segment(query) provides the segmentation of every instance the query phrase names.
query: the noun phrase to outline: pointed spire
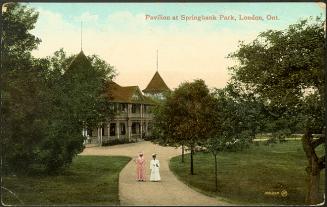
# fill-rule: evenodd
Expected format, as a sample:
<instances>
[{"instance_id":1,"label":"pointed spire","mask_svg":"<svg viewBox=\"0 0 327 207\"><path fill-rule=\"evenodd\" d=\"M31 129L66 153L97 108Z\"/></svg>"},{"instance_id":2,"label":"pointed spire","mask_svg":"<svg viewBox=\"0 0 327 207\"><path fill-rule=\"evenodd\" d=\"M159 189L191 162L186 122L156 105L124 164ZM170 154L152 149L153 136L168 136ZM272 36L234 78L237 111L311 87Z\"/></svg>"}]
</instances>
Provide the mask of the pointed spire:
<instances>
[{"instance_id":1,"label":"pointed spire","mask_svg":"<svg viewBox=\"0 0 327 207\"><path fill-rule=\"evenodd\" d=\"M157 50L157 60L156 65L157 67L156 66L158 72L158 48Z\"/></svg>"},{"instance_id":2,"label":"pointed spire","mask_svg":"<svg viewBox=\"0 0 327 207\"><path fill-rule=\"evenodd\" d=\"M82 50L82 20L81 22L81 38L80 42L81 40L81 46L80 44L81 48L81 52Z\"/></svg>"}]
</instances>

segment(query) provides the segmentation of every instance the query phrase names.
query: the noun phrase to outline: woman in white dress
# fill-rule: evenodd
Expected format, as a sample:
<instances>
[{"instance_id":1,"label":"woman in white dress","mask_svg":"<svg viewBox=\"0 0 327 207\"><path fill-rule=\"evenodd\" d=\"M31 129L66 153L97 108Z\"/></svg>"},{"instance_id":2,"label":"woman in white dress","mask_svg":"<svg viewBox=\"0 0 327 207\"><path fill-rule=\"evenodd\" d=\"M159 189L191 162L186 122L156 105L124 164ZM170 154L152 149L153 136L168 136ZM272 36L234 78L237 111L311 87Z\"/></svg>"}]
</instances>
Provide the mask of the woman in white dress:
<instances>
[{"instance_id":1,"label":"woman in white dress","mask_svg":"<svg viewBox=\"0 0 327 207\"><path fill-rule=\"evenodd\" d=\"M151 174L150 177L150 181L160 181L161 179L159 171L160 165L159 160L156 159L156 154L153 154L152 156L153 158L150 163Z\"/></svg>"}]
</instances>

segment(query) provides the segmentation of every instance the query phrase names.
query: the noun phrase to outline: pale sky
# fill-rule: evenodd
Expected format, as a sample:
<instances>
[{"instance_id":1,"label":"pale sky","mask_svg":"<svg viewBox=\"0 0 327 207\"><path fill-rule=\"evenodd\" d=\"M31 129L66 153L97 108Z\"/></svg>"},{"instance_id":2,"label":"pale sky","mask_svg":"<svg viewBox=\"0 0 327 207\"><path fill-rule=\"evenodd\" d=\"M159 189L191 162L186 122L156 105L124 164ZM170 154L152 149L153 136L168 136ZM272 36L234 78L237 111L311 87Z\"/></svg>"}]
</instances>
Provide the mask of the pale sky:
<instances>
[{"instance_id":1,"label":"pale sky","mask_svg":"<svg viewBox=\"0 0 327 207\"><path fill-rule=\"evenodd\" d=\"M80 24L83 20L83 50L86 55L96 54L115 67L119 75L114 79L121 86L138 85L142 91L147 85L156 71L156 50L159 49L159 72L167 84L171 89L176 88L182 81L190 81L200 78L204 80L209 87L223 88L230 77L227 68L235 63L225 57L230 53L237 50L238 41L250 42L261 32L270 29L286 29L287 25L295 23L300 19L317 16L321 16L325 19L325 13L324 4L312 3L28 3L29 7L35 8L39 13L39 18L33 33L42 40L38 50L33 51L34 56L43 57L51 55L62 47L69 54L75 54L79 52L81 47ZM215 15L216 17L233 15L236 20L214 20L200 21L196 20L188 21L180 19L182 15L191 16L206 16ZM160 15L171 17L171 20L146 20L146 15L156 16ZM239 16L262 16L263 20L239 20ZM266 15L277 16L278 20L268 20ZM179 20L172 20L172 16L178 16Z\"/></svg>"}]
</instances>

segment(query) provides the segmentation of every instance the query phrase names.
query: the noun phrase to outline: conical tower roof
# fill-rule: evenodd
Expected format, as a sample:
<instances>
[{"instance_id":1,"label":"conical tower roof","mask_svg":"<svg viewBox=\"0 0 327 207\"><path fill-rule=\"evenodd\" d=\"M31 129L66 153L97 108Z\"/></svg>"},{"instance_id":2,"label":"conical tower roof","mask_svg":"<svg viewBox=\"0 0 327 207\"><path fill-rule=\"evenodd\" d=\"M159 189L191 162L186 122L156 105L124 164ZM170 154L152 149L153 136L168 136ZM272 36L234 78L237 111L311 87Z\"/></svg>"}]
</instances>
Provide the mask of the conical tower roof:
<instances>
[{"instance_id":1,"label":"conical tower roof","mask_svg":"<svg viewBox=\"0 0 327 207\"><path fill-rule=\"evenodd\" d=\"M73 59L68 67L69 69L79 66L85 66L83 67L87 66L87 67L91 66L91 64L89 60L87 58L82 50L81 50L79 54Z\"/></svg>"},{"instance_id":2,"label":"conical tower roof","mask_svg":"<svg viewBox=\"0 0 327 207\"><path fill-rule=\"evenodd\" d=\"M66 76L70 79L74 76L87 77L93 74L94 72L93 68L92 70L92 65L91 63L83 52L82 50L80 53L75 56L68 66L65 72L64 71L64 76Z\"/></svg>"},{"instance_id":3,"label":"conical tower roof","mask_svg":"<svg viewBox=\"0 0 327 207\"><path fill-rule=\"evenodd\" d=\"M159 93L167 91L171 91L170 90L158 72L157 70L152 79L147 86L143 91L145 93Z\"/></svg>"}]
</instances>

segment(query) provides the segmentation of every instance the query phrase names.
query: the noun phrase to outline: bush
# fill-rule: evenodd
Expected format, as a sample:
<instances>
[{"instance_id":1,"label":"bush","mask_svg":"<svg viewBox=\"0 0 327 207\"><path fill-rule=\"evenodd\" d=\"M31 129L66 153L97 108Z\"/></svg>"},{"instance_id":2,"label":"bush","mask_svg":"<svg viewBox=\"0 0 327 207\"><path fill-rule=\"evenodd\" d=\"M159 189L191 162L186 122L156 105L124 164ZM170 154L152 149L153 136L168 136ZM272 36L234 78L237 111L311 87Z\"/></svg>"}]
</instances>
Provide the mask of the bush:
<instances>
[{"instance_id":1,"label":"bush","mask_svg":"<svg viewBox=\"0 0 327 207\"><path fill-rule=\"evenodd\" d=\"M107 141L102 143L102 146L109 146L121 144L131 143L135 143L135 141L124 138L125 139L115 139Z\"/></svg>"},{"instance_id":2,"label":"bush","mask_svg":"<svg viewBox=\"0 0 327 207\"><path fill-rule=\"evenodd\" d=\"M157 139L153 136L146 136L142 138L146 141L156 140L154 139Z\"/></svg>"}]
</instances>

